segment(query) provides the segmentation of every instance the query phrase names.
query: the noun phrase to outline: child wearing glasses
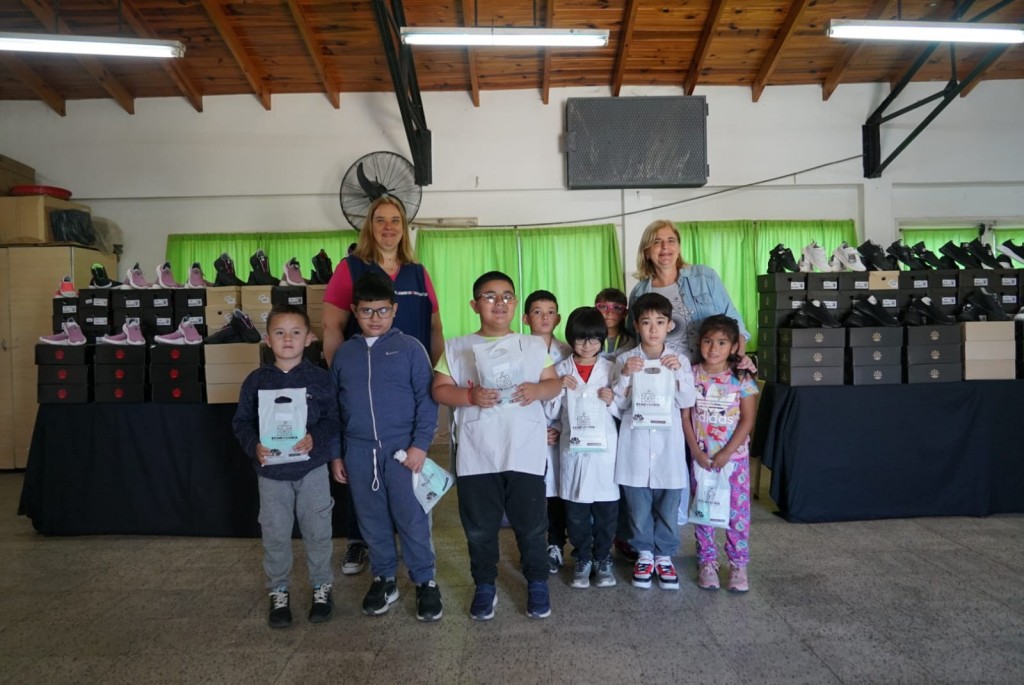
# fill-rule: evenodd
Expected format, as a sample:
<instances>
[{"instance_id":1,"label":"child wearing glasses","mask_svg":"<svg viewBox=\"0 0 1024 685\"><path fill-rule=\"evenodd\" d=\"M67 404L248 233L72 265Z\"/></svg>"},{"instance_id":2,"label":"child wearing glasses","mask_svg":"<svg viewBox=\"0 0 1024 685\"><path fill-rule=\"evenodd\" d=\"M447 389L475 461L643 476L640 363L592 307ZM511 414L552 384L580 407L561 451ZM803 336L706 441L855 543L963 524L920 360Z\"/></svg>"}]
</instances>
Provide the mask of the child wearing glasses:
<instances>
[{"instance_id":1,"label":"child wearing glasses","mask_svg":"<svg viewBox=\"0 0 1024 685\"><path fill-rule=\"evenodd\" d=\"M421 342L392 326L398 306L390 279L370 271L358 279L353 288L352 312L362 332L346 340L337 350L330 369L337 382L342 425L343 457L330 462L333 478L349 485L363 537L367 543L373 580L361 607L367 616L383 615L400 596L396 581L398 557L393 533L397 531L407 572L416 589L416 615L420 621L436 621L442 617L441 595L435 579L435 560L429 519L414 494L411 473L421 471L437 426L438 410L430 391L433 375L428 354ZM393 457L403 449L407 456L402 463Z\"/></svg>"},{"instance_id":2,"label":"child wearing glasses","mask_svg":"<svg viewBox=\"0 0 1024 685\"><path fill-rule=\"evenodd\" d=\"M488 620L494 617L500 525L504 511L515 533L528 588L526 614L533 618L546 618L551 612L547 581L549 573L546 545L547 518L544 475L547 461L546 420L542 402L554 398L562 389L543 340L535 336L515 334L510 327L515 315L517 298L511 277L495 270L481 275L473 284L471 307L480 318L480 328L475 333L447 340L441 358L434 368L433 399L453 408L457 438L456 467L460 516L467 539L472 575L476 587L469 613L474 620Z\"/></svg>"},{"instance_id":3,"label":"child wearing glasses","mask_svg":"<svg viewBox=\"0 0 1024 685\"><path fill-rule=\"evenodd\" d=\"M595 298L595 306L603 316L608 332L601 354L607 359L612 360L620 353L636 346L636 340L626 331L624 323L626 318L627 304L627 298L624 292L616 288L605 288L599 292Z\"/></svg>"}]
</instances>

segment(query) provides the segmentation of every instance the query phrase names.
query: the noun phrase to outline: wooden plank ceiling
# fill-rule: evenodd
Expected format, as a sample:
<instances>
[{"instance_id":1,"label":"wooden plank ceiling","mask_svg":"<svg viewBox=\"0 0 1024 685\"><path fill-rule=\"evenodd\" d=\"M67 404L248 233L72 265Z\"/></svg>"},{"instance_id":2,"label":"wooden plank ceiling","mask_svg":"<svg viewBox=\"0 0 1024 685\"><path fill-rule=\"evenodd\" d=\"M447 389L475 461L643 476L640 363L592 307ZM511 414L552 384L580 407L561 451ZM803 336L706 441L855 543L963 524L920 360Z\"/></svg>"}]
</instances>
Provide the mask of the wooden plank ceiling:
<instances>
[{"instance_id":1,"label":"wooden plank ceiling","mask_svg":"<svg viewBox=\"0 0 1024 685\"><path fill-rule=\"evenodd\" d=\"M407 24L414 26L533 26L609 28L610 46L591 50L553 49L416 48L414 54L419 84L422 91L465 91L476 105L485 107L487 90L536 89L545 103L552 87L605 86L616 96L624 86L677 86L687 94L702 86L749 86L753 100L771 96L771 85L818 84L825 100L845 83L896 82L923 46L835 41L824 36L831 18L896 18L901 3L903 19L948 19L957 8L954 0L597 0L403 0ZM326 105L338 108L344 93L393 90L370 0L120 0L90 0L0 0L0 32L41 32L176 39L187 45L184 60L163 60L0 53L0 100L36 100L64 115L67 100L108 98L131 114L137 98L182 97L199 112L205 96L249 93L267 110L278 93L323 93ZM976 0L964 16L969 18L1000 4L1006 5L985 18L986 22L1024 22L1024 1ZM1024 79L1024 46L1013 46L983 74L982 79ZM934 52L915 81L947 81L951 75L950 52L945 46ZM957 51L958 74L965 75L989 49L961 46Z\"/></svg>"}]
</instances>

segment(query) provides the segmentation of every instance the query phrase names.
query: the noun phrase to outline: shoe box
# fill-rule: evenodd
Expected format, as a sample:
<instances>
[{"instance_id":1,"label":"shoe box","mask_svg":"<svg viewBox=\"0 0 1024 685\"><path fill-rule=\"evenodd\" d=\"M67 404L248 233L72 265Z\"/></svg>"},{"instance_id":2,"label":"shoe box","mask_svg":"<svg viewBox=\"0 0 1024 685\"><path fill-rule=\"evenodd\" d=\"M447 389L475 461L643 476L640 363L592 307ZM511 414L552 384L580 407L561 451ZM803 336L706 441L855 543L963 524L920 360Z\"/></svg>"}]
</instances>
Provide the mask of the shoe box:
<instances>
[{"instance_id":1,"label":"shoe box","mask_svg":"<svg viewBox=\"0 0 1024 685\"><path fill-rule=\"evenodd\" d=\"M206 311L207 301L205 288L191 289L185 288L173 291L173 299L172 303L173 309L172 319L175 330L185 317L189 317L200 335L205 337L209 331L206 321Z\"/></svg>"},{"instance_id":2,"label":"shoe box","mask_svg":"<svg viewBox=\"0 0 1024 685\"><path fill-rule=\"evenodd\" d=\"M852 305L852 299L847 297L842 297L842 291L834 290L809 290L806 294L807 300L811 302L816 301L836 318L841 318L848 314ZM836 283L839 281L832 281Z\"/></svg>"},{"instance_id":3,"label":"shoe box","mask_svg":"<svg viewBox=\"0 0 1024 685\"><path fill-rule=\"evenodd\" d=\"M757 290L759 293L770 292L801 292L807 290L806 283L808 274L804 273L774 273L772 274L763 274L756 277ZM326 289L326 285L316 286ZM312 286L307 286L307 290L311 287Z\"/></svg>"},{"instance_id":4,"label":"shoe box","mask_svg":"<svg viewBox=\"0 0 1024 685\"><path fill-rule=\"evenodd\" d=\"M964 380L986 379L1011 379L1016 377L1016 361L1018 344L1016 340L1016 321L1005 322L965 322L960 325L963 345Z\"/></svg>"},{"instance_id":5,"label":"shoe box","mask_svg":"<svg viewBox=\"0 0 1024 685\"><path fill-rule=\"evenodd\" d=\"M77 321L79 302L79 298L77 297L54 297L52 301L52 312L54 317L61 317L62 320L66 320L66 318L75 318Z\"/></svg>"},{"instance_id":6,"label":"shoe box","mask_svg":"<svg viewBox=\"0 0 1024 685\"><path fill-rule=\"evenodd\" d=\"M846 338L846 328L833 328L829 329L819 328L795 329L781 327L778 331L778 347L833 348L844 348Z\"/></svg>"},{"instance_id":7,"label":"shoe box","mask_svg":"<svg viewBox=\"0 0 1024 685\"><path fill-rule=\"evenodd\" d=\"M847 384L856 386L867 385L879 385L902 384L903 380L904 368L902 364L894 365L873 365L849 366L847 374Z\"/></svg>"},{"instance_id":8,"label":"shoe box","mask_svg":"<svg viewBox=\"0 0 1024 685\"><path fill-rule=\"evenodd\" d=\"M958 288L929 288L926 292L932 303L941 313L955 315L959 306L960 301Z\"/></svg>"},{"instance_id":9,"label":"shoe box","mask_svg":"<svg viewBox=\"0 0 1024 685\"><path fill-rule=\"evenodd\" d=\"M916 364L906 366L904 376L907 384L945 382L954 382L961 381L963 376L963 367L961 362L954 363Z\"/></svg>"},{"instance_id":10,"label":"shoe box","mask_svg":"<svg viewBox=\"0 0 1024 685\"><path fill-rule=\"evenodd\" d=\"M844 381L845 358L844 347L846 332L844 328L825 329L821 328L795 329L783 328L778 330L778 344L774 369L776 382L796 386L821 385L842 385Z\"/></svg>"},{"instance_id":11,"label":"shoe box","mask_svg":"<svg viewBox=\"0 0 1024 685\"><path fill-rule=\"evenodd\" d=\"M779 365L777 372L777 383L793 386L836 386L844 384L844 366L822 367L791 367Z\"/></svg>"},{"instance_id":12,"label":"shoe box","mask_svg":"<svg viewBox=\"0 0 1024 685\"><path fill-rule=\"evenodd\" d=\"M323 359L323 351L322 342L318 340L313 342L304 349L303 358L316 365L320 366ZM260 355L262 364L271 364L275 361L273 352L268 346L260 345L261 350Z\"/></svg>"},{"instance_id":13,"label":"shoe box","mask_svg":"<svg viewBox=\"0 0 1024 685\"><path fill-rule=\"evenodd\" d=\"M904 343L904 327L881 326L879 327L853 327L846 329L847 337L847 347L853 348L901 347Z\"/></svg>"},{"instance_id":14,"label":"shoe box","mask_svg":"<svg viewBox=\"0 0 1024 685\"><path fill-rule=\"evenodd\" d=\"M889 366L902 366L903 358L902 346L870 346L850 347L846 348L846 356L850 368Z\"/></svg>"},{"instance_id":15,"label":"shoe box","mask_svg":"<svg viewBox=\"0 0 1024 685\"><path fill-rule=\"evenodd\" d=\"M190 319L197 332L205 338L208 334L209 330L205 320L205 308L199 308L195 309L190 309L182 310L174 309L172 320L175 331L185 317Z\"/></svg>"},{"instance_id":16,"label":"shoe box","mask_svg":"<svg viewBox=\"0 0 1024 685\"><path fill-rule=\"evenodd\" d=\"M841 311L848 312L852 310L853 305L856 301L869 296L874 296L876 299L889 314L898 317L900 312L898 291L894 290L879 291L875 290L864 291L848 290L843 290L836 293L840 303L838 306Z\"/></svg>"},{"instance_id":17,"label":"shoe box","mask_svg":"<svg viewBox=\"0 0 1024 685\"><path fill-rule=\"evenodd\" d=\"M203 312L203 317L208 333L213 333L230 324L235 306L219 305L208 305Z\"/></svg>"},{"instance_id":18,"label":"shoe box","mask_svg":"<svg viewBox=\"0 0 1024 685\"><path fill-rule=\"evenodd\" d=\"M757 378L762 381L773 382L777 382L777 363L778 355L777 348L773 345L760 345L754 354L757 368Z\"/></svg>"},{"instance_id":19,"label":"shoe box","mask_svg":"<svg viewBox=\"0 0 1024 685\"><path fill-rule=\"evenodd\" d=\"M758 314L758 328L765 328L778 329L786 325L793 314L794 310L759 309Z\"/></svg>"},{"instance_id":20,"label":"shoe box","mask_svg":"<svg viewBox=\"0 0 1024 685\"><path fill-rule=\"evenodd\" d=\"M98 403L141 403L145 401L147 347L143 345L96 345L93 360L94 401Z\"/></svg>"},{"instance_id":21,"label":"shoe box","mask_svg":"<svg viewBox=\"0 0 1024 685\"><path fill-rule=\"evenodd\" d=\"M207 403L213 404L228 403L237 403L242 382L254 370L260 366L262 345L250 343L228 343L230 344L203 345L203 355L205 360L204 369Z\"/></svg>"},{"instance_id":22,"label":"shoe box","mask_svg":"<svg viewBox=\"0 0 1024 685\"><path fill-rule=\"evenodd\" d=\"M935 345L944 345L961 344L961 327L953 323L953 325L940 325L908 326L906 328L906 346Z\"/></svg>"},{"instance_id":23,"label":"shoe box","mask_svg":"<svg viewBox=\"0 0 1024 685\"><path fill-rule=\"evenodd\" d=\"M150 348L149 378L150 382L150 402L155 403L199 403L203 402L202 365L202 345L181 345L157 344Z\"/></svg>"},{"instance_id":24,"label":"shoe box","mask_svg":"<svg viewBox=\"0 0 1024 685\"><path fill-rule=\"evenodd\" d=\"M194 404L203 402L203 385L197 382L167 383L159 383L154 381L151 387L151 395L150 399L151 403L168 404Z\"/></svg>"},{"instance_id":25,"label":"shoe box","mask_svg":"<svg viewBox=\"0 0 1024 685\"><path fill-rule=\"evenodd\" d=\"M53 345L41 343L35 345L35 364L40 365L48 364L65 365L81 365L91 363L93 346L84 345Z\"/></svg>"},{"instance_id":26,"label":"shoe box","mask_svg":"<svg viewBox=\"0 0 1024 685\"><path fill-rule=\"evenodd\" d=\"M963 342L974 341L1015 341L1015 321L1006 321L1004 322L961 322L959 329L960 337Z\"/></svg>"},{"instance_id":27,"label":"shoe box","mask_svg":"<svg viewBox=\"0 0 1024 685\"><path fill-rule=\"evenodd\" d=\"M759 310L782 310L791 311L797 309L808 300L807 295L807 291L779 291L777 292L763 292L758 294L758 304Z\"/></svg>"},{"instance_id":28,"label":"shoe box","mask_svg":"<svg viewBox=\"0 0 1024 685\"><path fill-rule=\"evenodd\" d=\"M957 289L962 271L953 269L940 269L924 271L917 270L913 271L904 271L899 273L899 290Z\"/></svg>"},{"instance_id":29,"label":"shoe box","mask_svg":"<svg viewBox=\"0 0 1024 685\"><path fill-rule=\"evenodd\" d=\"M37 401L41 404L68 403L86 403L90 401L91 379L91 368L88 362L91 348L85 345L77 346L62 346L43 344L37 344L35 350L35 361L37 365Z\"/></svg>"},{"instance_id":30,"label":"shoe box","mask_svg":"<svg viewBox=\"0 0 1024 685\"><path fill-rule=\"evenodd\" d=\"M840 273L808 273L806 291L840 291L839 282Z\"/></svg>"},{"instance_id":31,"label":"shoe box","mask_svg":"<svg viewBox=\"0 0 1024 685\"><path fill-rule=\"evenodd\" d=\"M845 351L847 360L846 382L851 385L875 385L898 384L903 383L903 363L902 356L904 333L903 327L857 327L847 329L847 347Z\"/></svg>"},{"instance_id":32,"label":"shoe box","mask_svg":"<svg viewBox=\"0 0 1024 685\"><path fill-rule=\"evenodd\" d=\"M241 309L248 311L252 307L270 306L288 304L301 307L306 305L306 288L302 286L253 286L247 285L241 287Z\"/></svg>"},{"instance_id":33,"label":"shoe box","mask_svg":"<svg viewBox=\"0 0 1024 685\"><path fill-rule=\"evenodd\" d=\"M872 271L867 273L868 279L868 290L877 291L882 291L889 290L894 291L899 289L899 283L900 271Z\"/></svg>"},{"instance_id":34,"label":"shoe box","mask_svg":"<svg viewBox=\"0 0 1024 685\"><path fill-rule=\"evenodd\" d=\"M323 321L322 317L324 296L326 291L327 285L306 285L306 310L310 320L311 330L319 339L323 338Z\"/></svg>"},{"instance_id":35,"label":"shoe box","mask_svg":"<svg viewBox=\"0 0 1024 685\"><path fill-rule=\"evenodd\" d=\"M869 275L871 272L845 272L838 274L839 291L852 291L863 292L871 289Z\"/></svg>"},{"instance_id":36,"label":"shoe box","mask_svg":"<svg viewBox=\"0 0 1024 685\"><path fill-rule=\"evenodd\" d=\"M111 314L111 303L113 290L97 288L84 288L79 290L78 305L78 312L75 318L81 327L88 340L92 343L97 337L110 333L112 329ZM55 311L54 323L56 332L60 330Z\"/></svg>"},{"instance_id":37,"label":"shoe box","mask_svg":"<svg viewBox=\"0 0 1024 685\"><path fill-rule=\"evenodd\" d=\"M1016 362L1012 359L1000 359L998 360L965 360L963 364L964 380L989 380L1012 379L1016 378Z\"/></svg>"},{"instance_id":38,"label":"shoe box","mask_svg":"<svg viewBox=\"0 0 1024 685\"><path fill-rule=\"evenodd\" d=\"M241 291L239 286L217 286L204 288L206 297L205 304L206 308L216 306L220 308L228 307L232 310L241 305Z\"/></svg>"},{"instance_id":39,"label":"shoe box","mask_svg":"<svg viewBox=\"0 0 1024 685\"><path fill-rule=\"evenodd\" d=\"M962 359L962 345L958 344L937 345L909 345L904 348L904 360L907 365L926 364L959 363Z\"/></svg>"},{"instance_id":40,"label":"shoe box","mask_svg":"<svg viewBox=\"0 0 1024 685\"><path fill-rule=\"evenodd\" d=\"M844 347L779 347L777 351L777 363L780 368L784 366L793 367L842 367L845 363Z\"/></svg>"}]
</instances>

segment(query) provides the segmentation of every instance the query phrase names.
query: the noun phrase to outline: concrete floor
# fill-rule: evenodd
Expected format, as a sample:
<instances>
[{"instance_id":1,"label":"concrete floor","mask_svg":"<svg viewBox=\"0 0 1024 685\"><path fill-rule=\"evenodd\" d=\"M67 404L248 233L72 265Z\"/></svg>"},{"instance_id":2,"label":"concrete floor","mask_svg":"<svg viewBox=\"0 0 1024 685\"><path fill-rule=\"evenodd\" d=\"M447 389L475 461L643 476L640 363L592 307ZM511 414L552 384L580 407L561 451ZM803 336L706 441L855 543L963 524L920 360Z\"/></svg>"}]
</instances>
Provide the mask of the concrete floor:
<instances>
[{"instance_id":1,"label":"concrete floor","mask_svg":"<svg viewBox=\"0 0 1024 685\"><path fill-rule=\"evenodd\" d=\"M617 562L618 587L581 590L569 588L569 569L551 580L553 615L545 621L525 617L525 583L516 570L512 532L504 530L497 616L486 624L470 621L467 612L473 588L455 498L446 497L435 515L435 541L446 616L436 625L415 621L414 592L406 578L399 579L401 598L387 615L371 619L360 614L360 601L371 580L366 574L336 578L335 615L331 623L313 626L304 619L309 600L304 567L296 567L292 601L297 623L282 632L267 628L259 540L150 537L45 538L34 533L29 520L15 515L23 475L5 471L0 482L0 683L428 683L1019 683L1024 682L1024 595L1020 575L1024 556L1024 516L898 520L808 525L787 523L773 514L765 477L753 514L751 591L744 596L697 590L691 528L682 529L683 547L677 562L683 584L681 592L633 589L628 582L631 567ZM344 540L336 541L336 562L344 551Z\"/></svg>"}]
</instances>

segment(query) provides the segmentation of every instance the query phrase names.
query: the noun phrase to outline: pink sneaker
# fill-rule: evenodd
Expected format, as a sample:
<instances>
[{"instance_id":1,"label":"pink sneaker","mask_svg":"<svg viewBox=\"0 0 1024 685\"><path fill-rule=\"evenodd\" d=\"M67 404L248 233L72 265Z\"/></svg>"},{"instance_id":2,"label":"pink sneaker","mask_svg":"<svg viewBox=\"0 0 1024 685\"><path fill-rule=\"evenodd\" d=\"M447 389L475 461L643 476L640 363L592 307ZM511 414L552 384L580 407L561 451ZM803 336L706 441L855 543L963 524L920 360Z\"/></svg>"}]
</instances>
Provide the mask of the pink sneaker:
<instances>
[{"instance_id":1,"label":"pink sneaker","mask_svg":"<svg viewBox=\"0 0 1024 685\"><path fill-rule=\"evenodd\" d=\"M286 263L283 268L283 277L280 283L281 286L305 286L306 282L302 276L298 260L294 257Z\"/></svg>"},{"instance_id":2,"label":"pink sneaker","mask_svg":"<svg viewBox=\"0 0 1024 685\"><path fill-rule=\"evenodd\" d=\"M127 271L125 282L125 285L131 288L138 289L149 289L153 287L153 284L146 281L138 262L135 265Z\"/></svg>"},{"instance_id":3,"label":"pink sneaker","mask_svg":"<svg viewBox=\"0 0 1024 685\"><path fill-rule=\"evenodd\" d=\"M720 586L718 574L719 565L715 562L708 562L699 565L698 588L709 590L718 590Z\"/></svg>"},{"instance_id":4,"label":"pink sneaker","mask_svg":"<svg viewBox=\"0 0 1024 685\"><path fill-rule=\"evenodd\" d=\"M78 324L72 318L62 323L62 332L52 335L39 337L39 342L44 344L57 345L78 346L86 344L86 339Z\"/></svg>"},{"instance_id":5,"label":"pink sneaker","mask_svg":"<svg viewBox=\"0 0 1024 685\"><path fill-rule=\"evenodd\" d=\"M730 575L727 589L731 592L743 593L748 591L749 587L746 567L737 566L730 564Z\"/></svg>"},{"instance_id":6,"label":"pink sneaker","mask_svg":"<svg viewBox=\"0 0 1024 685\"><path fill-rule=\"evenodd\" d=\"M57 290L54 295L55 298L61 297L70 298L77 297L78 293L75 289L71 276L64 276Z\"/></svg>"},{"instance_id":7,"label":"pink sneaker","mask_svg":"<svg viewBox=\"0 0 1024 685\"><path fill-rule=\"evenodd\" d=\"M169 262L164 262L156 267L157 275L157 281L153 286L157 288L176 289L184 287L175 281L171 267Z\"/></svg>"},{"instance_id":8,"label":"pink sneaker","mask_svg":"<svg viewBox=\"0 0 1024 685\"><path fill-rule=\"evenodd\" d=\"M134 318L122 325L122 333L102 336L97 342L103 344L126 345L144 345L146 341L142 333L138 322Z\"/></svg>"},{"instance_id":9,"label":"pink sneaker","mask_svg":"<svg viewBox=\"0 0 1024 685\"><path fill-rule=\"evenodd\" d=\"M206 281L200 264L197 262L192 265L186 287L191 288L204 288L212 285Z\"/></svg>"},{"instance_id":10,"label":"pink sneaker","mask_svg":"<svg viewBox=\"0 0 1024 685\"><path fill-rule=\"evenodd\" d=\"M203 339L194 326L189 318L185 316L182 320L177 330L167 335L158 335L154 336L154 342L162 344L185 345L192 345L201 344Z\"/></svg>"}]
</instances>

